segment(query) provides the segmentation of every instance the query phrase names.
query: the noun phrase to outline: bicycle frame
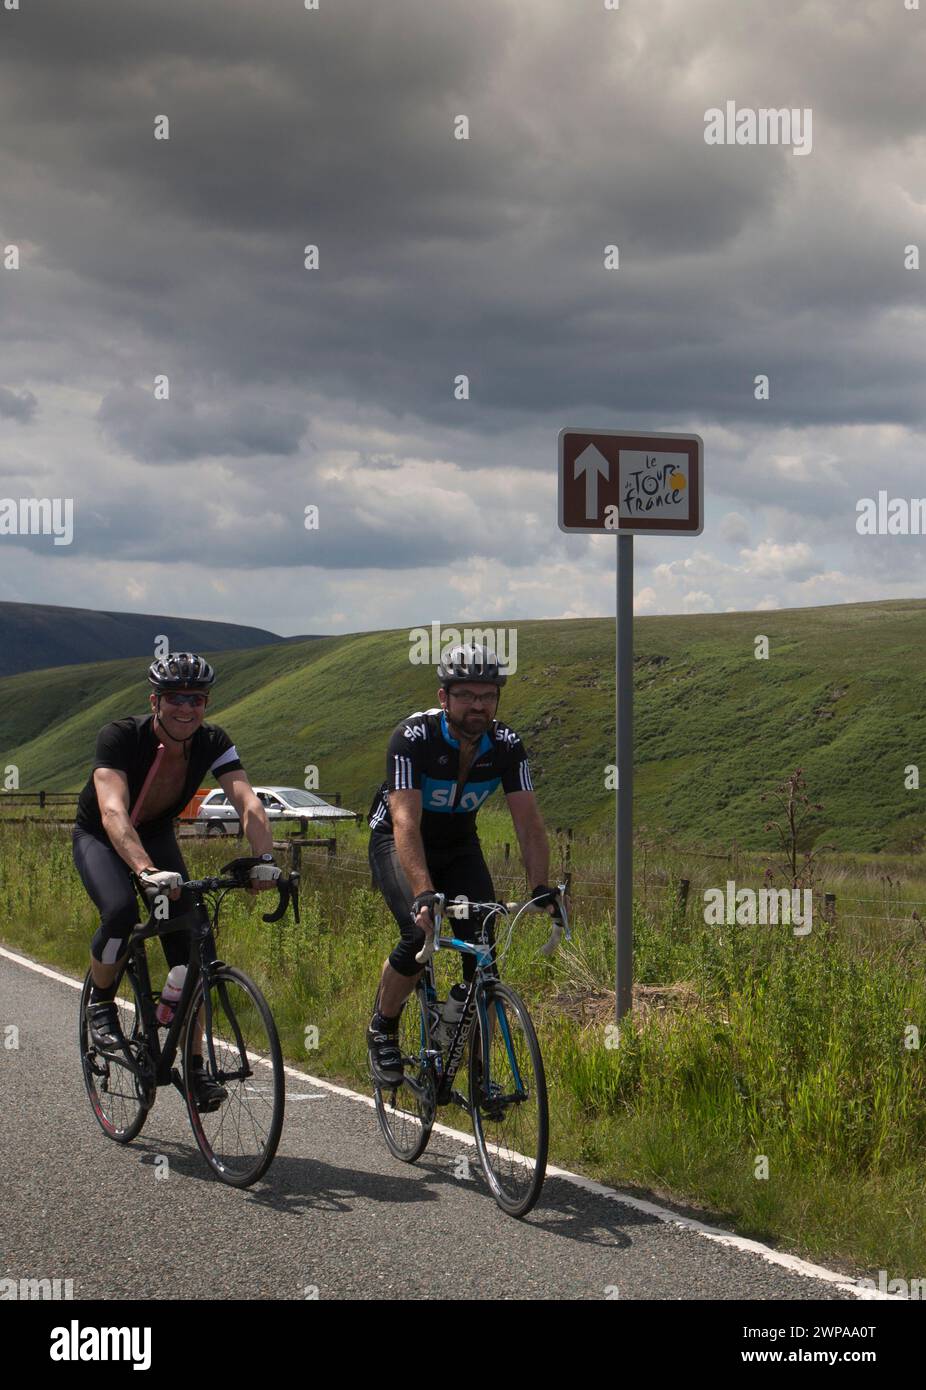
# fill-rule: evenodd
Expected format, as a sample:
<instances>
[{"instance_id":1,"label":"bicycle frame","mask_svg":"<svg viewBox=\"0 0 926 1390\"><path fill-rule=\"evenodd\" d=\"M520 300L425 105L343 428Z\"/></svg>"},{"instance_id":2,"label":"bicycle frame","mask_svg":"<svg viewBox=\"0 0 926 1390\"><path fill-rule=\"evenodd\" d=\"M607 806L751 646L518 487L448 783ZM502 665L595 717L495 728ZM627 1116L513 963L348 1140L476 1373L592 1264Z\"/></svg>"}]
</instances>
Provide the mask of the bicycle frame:
<instances>
[{"instance_id":1,"label":"bicycle frame","mask_svg":"<svg viewBox=\"0 0 926 1390\"><path fill-rule=\"evenodd\" d=\"M152 1065L152 1077L146 1077L133 1056L124 1048L122 1059L130 1069L151 1104L157 1087L173 1083L183 1096L182 1080L174 1065L196 988L202 980L205 1018L203 1027L211 1073L218 1083L246 1079L253 1074L235 1010L230 1007L224 982L218 981L218 992L233 1030L243 1065L234 1072L222 1072L217 1065L213 1035L212 985L215 975L227 967L216 954L215 931L221 898L216 902L212 918L202 896L208 892L223 892L245 886L235 879L193 880L183 886L194 894L194 907L177 918L162 920L152 916L130 934L124 971L133 983L142 1011L142 1034L146 1054ZM163 936L187 929L191 934L190 953L185 981L164 1041L160 1040L146 952L144 942L154 936ZM279 920L291 901L298 922L298 874L294 873L281 882L279 904L275 912L263 915L266 922Z\"/></svg>"},{"instance_id":2,"label":"bicycle frame","mask_svg":"<svg viewBox=\"0 0 926 1390\"><path fill-rule=\"evenodd\" d=\"M155 1088L172 1083L182 1092L182 1083L173 1069L195 990L201 978L205 981L204 1004L206 1017L204 1029L212 1072L217 1073L212 1032L212 1012L209 985L214 971L224 964L216 955L213 927L204 903L200 900L191 912L167 922L150 922L132 931L125 971L134 985L142 1012L143 1037L153 1066ZM174 1007L174 1014L165 1038L161 1042L147 956L144 940L188 929L191 935L190 956L182 992ZM235 1019L236 1040L243 1046Z\"/></svg>"},{"instance_id":3,"label":"bicycle frame","mask_svg":"<svg viewBox=\"0 0 926 1390\"><path fill-rule=\"evenodd\" d=\"M494 949L487 940L486 920L498 906L469 904L470 911L478 916L475 944L452 937L435 939L435 949L451 949L462 955L466 954L476 957L476 970L468 988L461 1015L444 1056L439 1049L431 1047L422 1020L421 1031L422 1055L427 1058L436 1075L436 1104L443 1105L454 1102L469 1112L471 1102L453 1087L467 1041L472 1033L477 1008L482 1029L487 1032L490 1025L486 1006L485 989L497 977L489 972L494 963ZM513 1074L517 1081L517 1096L525 1095L503 1005L496 1000L495 1013L505 1044ZM422 982L426 993L427 1011L429 1019L438 999L432 957L426 963ZM413 1092L421 1092L422 1088L405 1076L403 1080Z\"/></svg>"}]
</instances>

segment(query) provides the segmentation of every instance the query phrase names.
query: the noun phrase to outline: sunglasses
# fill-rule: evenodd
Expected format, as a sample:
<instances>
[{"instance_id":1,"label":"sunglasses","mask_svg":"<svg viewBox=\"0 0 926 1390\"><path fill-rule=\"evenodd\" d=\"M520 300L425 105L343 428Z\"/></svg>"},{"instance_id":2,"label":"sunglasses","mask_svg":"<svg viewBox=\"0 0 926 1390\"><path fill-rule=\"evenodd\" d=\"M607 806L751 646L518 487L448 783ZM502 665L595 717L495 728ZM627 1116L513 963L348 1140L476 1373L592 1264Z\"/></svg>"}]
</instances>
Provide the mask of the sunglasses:
<instances>
[{"instance_id":1,"label":"sunglasses","mask_svg":"<svg viewBox=\"0 0 926 1390\"><path fill-rule=\"evenodd\" d=\"M172 693L165 693L162 698L170 705L175 706L189 705L193 707L198 708L205 706L207 700L207 696L203 694L193 693Z\"/></svg>"},{"instance_id":2,"label":"sunglasses","mask_svg":"<svg viewBox=\"0 0 926 1390\"><path fill-rule=\"evenodd\" d=\"M477 695L470 691L459 691L451 690L450 694L459 702L465 705L471 705L477 703L489 705L495 704L499 697L498 691L494 691L488 694L481 694Z\"/></svg>"}]
</instances>

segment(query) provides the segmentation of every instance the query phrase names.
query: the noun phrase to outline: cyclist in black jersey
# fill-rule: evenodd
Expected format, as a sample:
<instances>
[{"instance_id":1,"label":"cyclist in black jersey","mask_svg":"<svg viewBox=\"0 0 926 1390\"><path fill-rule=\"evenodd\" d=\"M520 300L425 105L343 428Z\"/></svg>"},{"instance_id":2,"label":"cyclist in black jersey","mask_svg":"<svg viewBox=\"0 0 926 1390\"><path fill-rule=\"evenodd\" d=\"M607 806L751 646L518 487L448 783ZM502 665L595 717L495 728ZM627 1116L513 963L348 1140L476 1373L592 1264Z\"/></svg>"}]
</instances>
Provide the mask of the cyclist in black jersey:
<instances>
[{"instance_id":1,"label":"cyclist in black jersey","mask_svg":"<svg viewBox=\"0 0 926 1390\"><path fill-rule=\"evenodd\" d=\"M73 859L86 889L102 916L91 944L92 985L88 1021L93 1042L98 1048L118 1048L123 1042L115 1000L129 936L139 917L133 874L143 887L156 889L170 898L170 916L180 915L190 907L178 885L189 876L174 835L173 823L208 772L214 775L236 808L256 861L250 872L252 890L271 889L281 870L273 862L271 832L264 807L254 793L231 739L221 728L203 722L215 673L210 663L192 653L177 653L154 661L149 668L151 715L113 721L99 732L91 775L80 795L73 838ZM160 939L169 965L185 964L189 957L189 932L178 931ZM197 1066L194 1054L194 1092L198 1105L213 1105L225 1098L224 1089L195 1076Z\"/></svg>"},{"instance_id":2,"label":"cyclist in black jersey","mask_svg":"<svg viewBox=\"0 0 926 1390\"><path fill-rule=\"evenodd\" d=\"M476 811L500 784L507 797L529 883L535 884L531 896L553 913L556 894L549 886L549 849L546 832L533 790L527 753L517 733L493 717L507 674L494 653L483 646L453 647L438 667L440 707L408 715L394 731L388 744L386 778L371 805L369 858L374 882L382 891L401 930L402 939L384 964L376 1008L366 1034L371 1068L375 1081L392 1086L402 1079L402 1063L397 1041L398 1017L422 970L414 958L435 925L429 908L437 891L451 898L463 895L475 901L495 901L495 892L476 831ZM464 978L470 979L476 964L469 955L463 957ZM465 940L466 923L454 926Z\"/></svg>"}]
</instances>

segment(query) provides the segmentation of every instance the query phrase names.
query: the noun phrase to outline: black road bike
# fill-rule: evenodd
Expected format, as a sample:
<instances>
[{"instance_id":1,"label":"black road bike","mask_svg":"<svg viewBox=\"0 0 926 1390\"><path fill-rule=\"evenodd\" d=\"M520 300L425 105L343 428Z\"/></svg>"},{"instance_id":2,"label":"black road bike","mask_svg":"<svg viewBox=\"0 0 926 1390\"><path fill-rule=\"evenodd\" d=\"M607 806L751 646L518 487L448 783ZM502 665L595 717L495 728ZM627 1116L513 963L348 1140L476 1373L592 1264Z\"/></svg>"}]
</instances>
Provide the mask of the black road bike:
<instances>
[{"instance_id":1,"label":"black road bike","mask_svg":"<svg viewBox=\"0 0 926 1390\"><path fill-rule=\"evenodd\" d=\"M140 1133L160 1087L173 1083L183 1097L197 1144L213 1172L225 1183L243 1188L259 1180L273 1160L282 1130L285 1088L282 1053L272 1014L259 988L247 975L217 958L215 940L221 903L229 891L249 888L248 874L257 859L238 858L222 868L221 875L180 884L193 895L193 910L171 920L161 918L159 905L167 900L155 896L149 920L133 929L116 999L125 1042L119 1049L99 1050L92 1044L86 1015L92 981L88 970L80 1000L79 1041L83 1078L94 1113L106 1136L125 1145ZM190 930L191 946L184 987L162 1042L155 1012L160 993L152 990L144 941L180 930ZM225 1090L225 1097L199 1110L194 1096L192 1070L194 1043L204 1059L201 1075ZM262 916L265 923L280 920L291 903L298 923L298 873L278 878L277 909ZM180 1053L183 1073L173 1064Z\"/></svg>"},{"instance_id":2,"label":"black road bike","mask_svg":"<svg viewBox=\"0 0 926 1390\"><path fill-rule=\"evenodd\" d=\"M400 1084L374 1087L375 1109L389 1151L404 1162L415 1162L427 1147L439 1105L457 1104L470 1116L480 1162L493 1197L505 1213L522 1218L536 1203L545 1177L549 1127L546 1081L540 1047L527 1007L517 992L498 978L495 963L503 958L518 918L524 910L544 911L531 903L479 903L466 900L449 901L440 893L432 908L435 930L415 959L426 967L398 1020L398 1045L403 1057L404 1076ZM439 1045L435 1032L438 1004L433 962L434 951L446 948L475 957L476 965L456 1027L444 1048ZM557 915L543 954L552 956L564 932L570 939L563 884L557 889ZM474 922L474 943L439 935L444 918ZM491 944L489 928L496 918L507 921L508 931L501 949ZM454 1087L467 1043L469 1047L465 1092Z\"/></svg>"}]
</instances>

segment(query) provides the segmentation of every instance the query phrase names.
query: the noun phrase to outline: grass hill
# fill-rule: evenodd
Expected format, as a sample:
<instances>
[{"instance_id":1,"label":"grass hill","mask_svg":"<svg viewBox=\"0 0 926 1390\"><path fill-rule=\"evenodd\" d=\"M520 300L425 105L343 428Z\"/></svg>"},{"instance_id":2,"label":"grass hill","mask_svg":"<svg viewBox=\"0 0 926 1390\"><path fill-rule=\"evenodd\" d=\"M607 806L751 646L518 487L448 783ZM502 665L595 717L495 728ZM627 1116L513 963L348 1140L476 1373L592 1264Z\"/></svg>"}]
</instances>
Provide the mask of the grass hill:
<instances>
[{"instance_id":1,"label":"grass hill","mask_svg":"<svg viewBox=\"0 0 926 1390\"><path fill-rule=\"evenodd\" d=\"M904 789L904 769L911 763L926 769L926 719L923 651L926 646L926 601L909 600L769 612L639 618L636 623L635 690L636 819L654 841L727 844L734 835L744 847L763 848L771 843L763 827L772 809L760 796L802 765L812 798L825 806L809 839L856 851L913 850L926 844L926 791ZM302 785L306 764L318 765L321 790L341 791L346 805L365 810L382 775L388 732L409 712L437 704L433 671L410 664L407 629L267 645L259 654L225 651L215 657L220 673L209 717L232 732L253 780ZM605 766L614 762L614 623L608 619L518 622L518 668L504 692L499 715L519 731L530 751L538 795L549 824L592 830L613 825L614 793L605 788ZM86 777L98 728L110 719L147 709L144 664L137 659L47 670L0 679L0 765L17 764L21 788L77 789ZM769 659L756 660L755 639L769 637Z\"/></svg>"},{"instance_id":2,"label":"grass hill","mask_svg":"<svg viewBox=\"0 0 926 1390\"><path fill-rule=\"evenodd\" d=\"M42 668L120 657L138 657L152 652L156 635L166 634L173 650L230 649L251 648L281 641L279 636L263 629L228 623L145 614L99 611L79 608L0 602L0 676Z\"/></svg>"}]
</instances>

